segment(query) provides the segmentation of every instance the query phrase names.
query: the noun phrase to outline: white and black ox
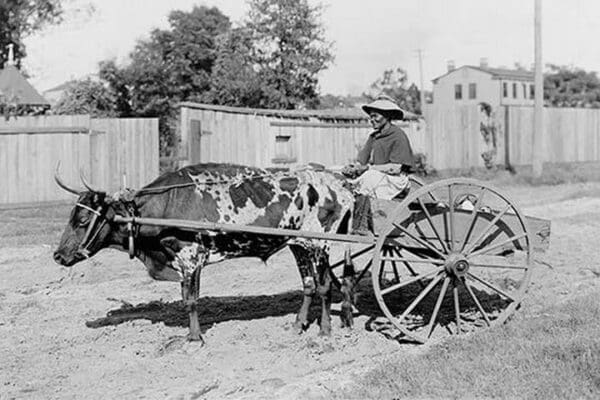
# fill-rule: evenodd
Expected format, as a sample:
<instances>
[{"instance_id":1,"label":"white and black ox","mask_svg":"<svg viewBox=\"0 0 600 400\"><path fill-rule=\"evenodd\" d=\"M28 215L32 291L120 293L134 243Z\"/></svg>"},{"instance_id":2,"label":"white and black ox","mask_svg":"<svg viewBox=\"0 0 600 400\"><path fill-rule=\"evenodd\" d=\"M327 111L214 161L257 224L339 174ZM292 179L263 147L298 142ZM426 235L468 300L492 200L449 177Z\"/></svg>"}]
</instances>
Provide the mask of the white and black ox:
<instances>
[{"instance_id":1,"label":"white and black ox","mask_svg":"<svg viewBox=\"0 0 600 400\"><path fill-rule=\"evenodd\" d=\"M86 191L71 188L60 179L58 168L55 176L57 183L63 188L79 196L54 256L56 262L65 266L71 266L109 247L126 251L143 262L153 279L181 282L183 300L188 310L190 321L189 340L202 340L198 318L197 305L201 270L209 263L237 257L258 257L264 261L287 244L295 258L302 279L304 298L295 322L300 332L308 327L308 313L311 302L316 293L320 295L322 309L320 327L320 334L330 335L331 278L329 274L328 247L324 241L240 232L209 232L199 233L172 228L143 225L133 226L114 221L115 216L189 220L319 232L347 233L351 223L354 200L351 192L345 188L340 177L328 172L308 169L295 171L274 171L235 165L210 163L190 166L163 175L137 192L118 192L112 196L91 186L81 175ZM352 327L352 279L344 279L342 325Z\"/></svg>"}]
</instances>

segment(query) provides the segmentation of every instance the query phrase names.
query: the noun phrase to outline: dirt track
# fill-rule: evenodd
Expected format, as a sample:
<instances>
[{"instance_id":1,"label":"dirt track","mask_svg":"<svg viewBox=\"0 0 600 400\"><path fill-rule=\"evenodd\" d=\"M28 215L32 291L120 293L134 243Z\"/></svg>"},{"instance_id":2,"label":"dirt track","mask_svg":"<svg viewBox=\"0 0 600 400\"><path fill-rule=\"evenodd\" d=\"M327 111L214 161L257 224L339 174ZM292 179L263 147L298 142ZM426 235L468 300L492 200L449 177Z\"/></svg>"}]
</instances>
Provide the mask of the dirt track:
<instances>
[{"instance_id":1,"label":"dirt track","mask_svg":"<svg viewBox=\"0 0 600 400\"><path fill-rule=\"evenodd\" d=\"M186 399L249 398L328 398L331 393L393 352L423 352L427 347L399 343L376 331L368 330L369 315L359 315L354 331L339 329L339 318L335 315L333 335L329 338L319 337L316 324L299 337L291 327L301 300L299 277L287 250L278 254L265 265L255 260L236 260L208 268L202 275L201 318L206 346L186 342L187 316L181 307L178 284L151 281L141 263L129 260L126 254L108 250L72 269L60 268L52 260L51 256L57 237L45 244L0 247L0 382L0 399L20 398L178 398ZM596 249L600 236L600 184L578 184L535 188L527 187L505 188L527 214L553 220L550 252L535 256L540 263L535 272L529 294L519 314L534 315L548 304L600 286L600 255ZM5 222L0 211L0 224Z\"/></svg>"}]
</instances>

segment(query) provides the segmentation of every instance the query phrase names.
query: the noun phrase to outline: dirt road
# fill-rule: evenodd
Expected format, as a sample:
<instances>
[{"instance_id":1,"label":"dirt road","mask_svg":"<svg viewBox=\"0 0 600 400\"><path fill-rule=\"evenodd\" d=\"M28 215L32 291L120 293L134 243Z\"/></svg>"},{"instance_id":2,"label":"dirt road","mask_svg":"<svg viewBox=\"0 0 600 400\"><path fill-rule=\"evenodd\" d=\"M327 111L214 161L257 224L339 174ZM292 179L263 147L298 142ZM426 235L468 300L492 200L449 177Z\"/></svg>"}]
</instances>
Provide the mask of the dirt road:
<instances>
[{"instance_id":1,"label":"dirt road","mask_svg":"<svg viewBox=\"0 0 600 400\"><path fill-rule=\"evenodd\" d=\"M368 330L369 315L358 315L354 331L339 329L339 319L335 316L333 335L327 338L318 336L316 323L300 336L291 328L301 300L300 281L290 255L286 249L264 264L248 259L231 261L208 268L202 276L201 318L206 346L185 341L187 317L179 302L180 294L178 284L151 281L140 261L129 261L126 254L108 250L71 269L58 267L50 257L59 236L50 233L42 244L0 246L0 399L107 398L193 399L328 398L330 393L394 352L423 352L427 347L399 343L376 331ZM504 187L526 214L552 220L551 246L549 252L535 256L538 262L528 296L519 313L535 315L546 305L600 286L600 254L597 250L600 233L600 183L540 187ZM0 212L0 223L6 223L9 214ZM6 234L6 242L16 243Z\"/></svg>"}]
</instances>

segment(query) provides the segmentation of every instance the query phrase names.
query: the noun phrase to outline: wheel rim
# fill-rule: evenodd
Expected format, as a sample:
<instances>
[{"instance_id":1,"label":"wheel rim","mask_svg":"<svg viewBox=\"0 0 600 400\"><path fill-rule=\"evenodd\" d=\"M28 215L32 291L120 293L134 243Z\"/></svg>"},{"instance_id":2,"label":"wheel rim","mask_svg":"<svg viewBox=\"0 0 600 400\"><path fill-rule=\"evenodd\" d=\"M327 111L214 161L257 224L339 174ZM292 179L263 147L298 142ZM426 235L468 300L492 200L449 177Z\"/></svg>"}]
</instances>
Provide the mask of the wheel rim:
<instances>
[{"instance_id":1,"label":"wheel rim","mask_svg":"<svg viewBox=\"0 0 600 400\"><path fill-rule=\"evenodd\" d=\"M504 322L520 304L530 281L532 270L532 242L524 217L512 201L492 186L471 179L447 179L420 188L408 195L392 214L379 236L374 252L372 278L374 293L381 310L393 325L408 337L423 343L433 338L466 333ZM406 267L399 278L392 266L400 264Z\"/></svg>"}]
</instances>

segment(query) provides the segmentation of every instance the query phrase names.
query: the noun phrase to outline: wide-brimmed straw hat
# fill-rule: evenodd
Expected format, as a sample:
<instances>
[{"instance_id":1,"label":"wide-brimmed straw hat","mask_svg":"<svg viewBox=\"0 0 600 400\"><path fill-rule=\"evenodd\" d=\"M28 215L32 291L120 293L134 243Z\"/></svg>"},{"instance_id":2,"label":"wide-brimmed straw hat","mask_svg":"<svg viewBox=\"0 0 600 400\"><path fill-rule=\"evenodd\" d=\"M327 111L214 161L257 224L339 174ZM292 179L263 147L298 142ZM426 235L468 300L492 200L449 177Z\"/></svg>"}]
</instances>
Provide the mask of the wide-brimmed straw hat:
<instances>
[{"instance_id":1,"label":"wide-brimmed straw hat","mask_svg":"<svg viewBox=\"0 0 600 400\"><path fill-rule=\"evenodd\" d=\"M379 95L375 100L368 104L362 106L363 111L368 114L373 111L381 112L381 113L390 118L396 120L403 120L406 114L406 112L402 109L389 97L384 95Z\"/></svg>"}]
</instances>

